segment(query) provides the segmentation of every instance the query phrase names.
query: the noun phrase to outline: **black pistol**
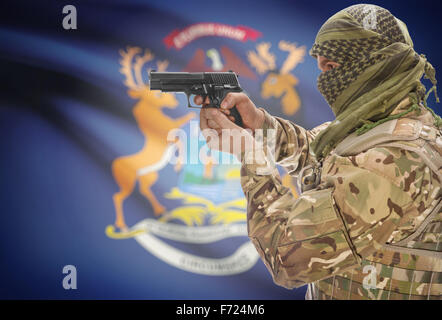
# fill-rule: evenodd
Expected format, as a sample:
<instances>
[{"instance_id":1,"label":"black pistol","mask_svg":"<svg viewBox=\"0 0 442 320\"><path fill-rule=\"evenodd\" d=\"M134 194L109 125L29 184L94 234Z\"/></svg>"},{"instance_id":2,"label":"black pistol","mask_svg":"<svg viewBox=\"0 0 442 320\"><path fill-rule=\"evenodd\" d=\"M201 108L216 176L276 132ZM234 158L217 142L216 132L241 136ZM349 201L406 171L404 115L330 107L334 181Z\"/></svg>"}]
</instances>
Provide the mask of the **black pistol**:
<instances>
[{"instance_id":1,"label":"black pistol","mask_svg":"<svg viewBox=\"0 0 442 320\"><path fill-rule=\"evenodd\" d=\"M188 107L192 108L190 101L190 95L201 95L204 101L208 96L211 102L204 107L211 108L219 108L222 101L229 92L241 92L243 91L239 84L237 76L233 71L225 72L203 72L199 73L177 72L157 72L153 69L149 74L150 90L160 90L163 92L183 92L187 95ZM234 123L243 128L243 123L236 106L230 109L230 115L234 117Z\"/></svg>"}]
</instances>

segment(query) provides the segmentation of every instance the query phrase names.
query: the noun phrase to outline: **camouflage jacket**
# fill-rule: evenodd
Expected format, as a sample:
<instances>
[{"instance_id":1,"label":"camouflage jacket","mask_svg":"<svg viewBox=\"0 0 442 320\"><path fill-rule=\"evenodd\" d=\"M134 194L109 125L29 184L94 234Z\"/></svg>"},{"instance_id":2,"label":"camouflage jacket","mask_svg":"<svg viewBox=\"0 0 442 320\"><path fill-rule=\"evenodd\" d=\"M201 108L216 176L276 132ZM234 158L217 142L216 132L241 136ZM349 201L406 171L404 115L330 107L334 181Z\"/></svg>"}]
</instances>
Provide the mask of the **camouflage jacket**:
<instances>
[{"instance_id":1,"label":"camouflage jacket","mask_svg":"<svg viewBox=\"0 0 442 320\"><path fill-rule=\"evenodd\" d=\"M442 226L442 215L439 209L429 223L425 219L441 198L440 180L441 168L430 168L417 153L395 146L375 146L353 156L341 156L333 152L323 162L320 184L296 198L289 189L283 186L277 168L273 167L270 171L260 171L262 164L244 161L248 156L244 155L241 173L241 183L248 203L247 212L248 234L276 284L288 288L310 284L306 297L316 299L440 299L442 290L442 262L439 254L432 254L440 251L439 242ZM309 131L286 120L271 116L263 110L265 114L264 130L276 129L274 161L294 176L298 175L301 169L317 162L309 148L309 144L318 132L326 127L328 123ZM393 245L414 234L419 229L418 237L407 243L405 247L426 250L431 254L417 255L413 252L388 248L385 244ZM418 115L408 116L425 125L434 128L432 115L426 111ZM442 152L440 132L432 130L438 134L431 142L419 137L422 144L431 143L439 151L438 158ZM394 130L409 130L405 123ZM271 167L266 156L266 167Z\"/></svg>"}]
</instances>

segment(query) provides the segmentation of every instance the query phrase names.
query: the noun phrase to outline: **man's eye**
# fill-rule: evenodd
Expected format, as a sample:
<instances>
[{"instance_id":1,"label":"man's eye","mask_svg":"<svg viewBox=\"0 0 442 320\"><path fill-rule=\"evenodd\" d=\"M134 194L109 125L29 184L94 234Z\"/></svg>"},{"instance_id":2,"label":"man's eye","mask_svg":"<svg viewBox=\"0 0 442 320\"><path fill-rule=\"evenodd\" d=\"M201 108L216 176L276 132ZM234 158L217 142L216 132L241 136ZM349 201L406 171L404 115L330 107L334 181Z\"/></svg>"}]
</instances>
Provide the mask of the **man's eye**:
<instances>
[{"instance_id":1,"label":"man's eye","mask_svg":"<svg viewBox=\"0 0 442 320\"><path fill-rule=\"evenodd\" d=\"M330 71L338 67L339 67L339 65L329 64L327 69L329 70L327 71Z\"/></svg>"}]
</instances>

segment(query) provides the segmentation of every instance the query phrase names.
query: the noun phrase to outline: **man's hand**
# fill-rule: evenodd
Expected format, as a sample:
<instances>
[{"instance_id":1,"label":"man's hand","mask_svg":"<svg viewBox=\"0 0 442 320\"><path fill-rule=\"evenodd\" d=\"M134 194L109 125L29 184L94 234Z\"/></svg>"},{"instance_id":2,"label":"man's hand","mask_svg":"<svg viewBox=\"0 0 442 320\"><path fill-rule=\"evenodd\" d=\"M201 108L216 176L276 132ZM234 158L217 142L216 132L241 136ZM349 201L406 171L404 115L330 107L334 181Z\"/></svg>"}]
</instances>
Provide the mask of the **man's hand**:
<instances>
[{"instance_id":1,"label":"man's hand","mask_svg":"<svg viewBox=\"0 0 442 320\"><path fill-rule=\"evenodd\" d=\"M246 94L242 93L238 93L230 92L226 96L222 102L220 111L226 115L232 122L234 119L230 114L230 109L236 106L237 109L242 119L245 128L253 131L262 127L264 120L264 113L255 106L255 105ZM214 129L224 129L219 127L220 126L209 118L208 127ZM203 104L202 97L197 95L194 99L195 104L199 105ZM205 105L210 102L208 96L204 104Z\"/></svg>"},{"instance_id":2,"label":"man's hand","mask_svg":"<svg viewBox=\"0 0 442 320\"><path fill-rule=\"evenodd\" d=\"M245 129L238 126L233 122L222 112L215 108L202 108L200 114L200 126L209 148L232 154L236 156L240 162L242 161L241 156L243 153L254 148L255 143L250 129Z\"/></svg>"}]
</instances>

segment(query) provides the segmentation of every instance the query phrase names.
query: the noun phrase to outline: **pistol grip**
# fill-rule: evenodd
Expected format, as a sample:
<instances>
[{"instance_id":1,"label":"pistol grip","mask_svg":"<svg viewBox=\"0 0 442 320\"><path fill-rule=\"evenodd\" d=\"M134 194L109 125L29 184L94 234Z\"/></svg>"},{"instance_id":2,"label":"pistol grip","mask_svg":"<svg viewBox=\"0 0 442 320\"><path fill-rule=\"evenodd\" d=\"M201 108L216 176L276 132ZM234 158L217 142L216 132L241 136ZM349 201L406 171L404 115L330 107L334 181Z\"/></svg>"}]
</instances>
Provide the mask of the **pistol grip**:
<instances>
[{"instance_id":1,"label":"pistol grip","mask_svg":"<svg viewBox=\"0 0 442 320\"><path fill-rule=\"evenodd\" d=\"M234 122L235 124L241 127L243 127L243 122L241 117L235 105L234 107L230 109L230 115L234 117L235 121Z\"/></svg>"}]
</instances>

